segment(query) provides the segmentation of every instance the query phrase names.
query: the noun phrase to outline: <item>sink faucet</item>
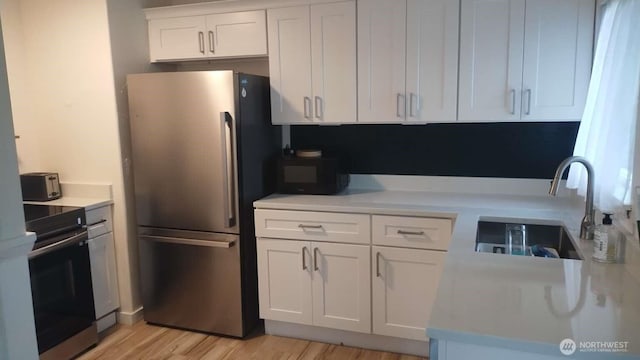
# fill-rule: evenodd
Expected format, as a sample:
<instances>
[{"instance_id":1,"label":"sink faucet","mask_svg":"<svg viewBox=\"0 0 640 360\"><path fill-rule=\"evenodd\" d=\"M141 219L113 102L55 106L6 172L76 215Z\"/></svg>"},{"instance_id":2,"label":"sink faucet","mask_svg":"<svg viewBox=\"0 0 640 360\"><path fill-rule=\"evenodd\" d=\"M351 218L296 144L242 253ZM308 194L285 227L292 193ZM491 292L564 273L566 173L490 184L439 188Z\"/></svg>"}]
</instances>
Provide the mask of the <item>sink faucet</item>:
<instances>
[{"instance_id":1,"label":"sink faucet","mask_svg":"<svg viewBox=\"0 0 640 360\"><path fill-rule=\"evenodd\" d=\"M593 240L594 234L595 219L594 202L594 170L591 164L583 157L573 156L567 158L560 163L556 171L550 187L549 194L556 197L560 180L566 168L573 163L576 162L583 164L587 171L587 188L585 214L581 222L580 235L580 239Z\"/></svg>"}]
</instances>

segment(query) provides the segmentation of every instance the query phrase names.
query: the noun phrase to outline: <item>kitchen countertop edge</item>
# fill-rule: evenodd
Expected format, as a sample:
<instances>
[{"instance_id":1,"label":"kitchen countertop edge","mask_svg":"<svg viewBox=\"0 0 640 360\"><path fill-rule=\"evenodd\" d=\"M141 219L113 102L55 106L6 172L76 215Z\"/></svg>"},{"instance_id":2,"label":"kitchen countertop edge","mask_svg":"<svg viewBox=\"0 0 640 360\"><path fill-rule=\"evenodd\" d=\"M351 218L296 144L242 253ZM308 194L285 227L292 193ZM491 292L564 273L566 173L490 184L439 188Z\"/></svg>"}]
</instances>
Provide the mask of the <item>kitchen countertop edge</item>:
<instances>
[{"instance_id":1,"label":"kitchen countertop edge","mask_svg":"<svg viewBox=\"0 0 640 360\"><path fill-rule=\"evenodd\" d=\"M45 205L62 206L84 207L86 211L88 211L103 207L113 205L114 201L110 199L96 198L67 197L65 197L58 199L44 202L30 201L23 201L24 204Z\"/></svg>"}]
</instances>

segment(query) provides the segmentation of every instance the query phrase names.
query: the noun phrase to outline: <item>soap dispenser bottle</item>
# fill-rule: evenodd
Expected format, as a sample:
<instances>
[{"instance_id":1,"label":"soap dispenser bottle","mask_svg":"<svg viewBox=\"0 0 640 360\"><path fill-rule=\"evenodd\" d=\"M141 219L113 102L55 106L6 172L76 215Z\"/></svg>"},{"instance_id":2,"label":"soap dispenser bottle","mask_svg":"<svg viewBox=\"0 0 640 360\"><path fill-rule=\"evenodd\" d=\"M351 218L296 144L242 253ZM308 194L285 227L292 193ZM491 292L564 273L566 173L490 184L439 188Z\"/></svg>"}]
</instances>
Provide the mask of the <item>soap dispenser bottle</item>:
<instances>
[{"instance_id":1,"label":"soap dispenser bottle","mask_svg":"<svg viewBox=\"0 0 640 360\"><path fill-rule=\"evenodd\" d=\"M614 225L610 213L603 213L604 217L601 224L596 227L594 235L594 249L593 258L595 261L607 263L614 263L621 260L618 256L621 244L621 234Z\"/></svg>"}]
</instances>

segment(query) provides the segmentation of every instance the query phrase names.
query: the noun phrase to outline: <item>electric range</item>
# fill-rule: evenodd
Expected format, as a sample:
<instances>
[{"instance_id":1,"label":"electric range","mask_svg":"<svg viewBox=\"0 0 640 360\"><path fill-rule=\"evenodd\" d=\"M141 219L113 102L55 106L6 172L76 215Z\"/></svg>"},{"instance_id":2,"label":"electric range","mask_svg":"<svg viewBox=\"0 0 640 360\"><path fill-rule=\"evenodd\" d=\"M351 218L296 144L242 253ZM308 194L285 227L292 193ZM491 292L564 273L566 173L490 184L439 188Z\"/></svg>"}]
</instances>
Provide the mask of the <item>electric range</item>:
<instances>
[{"instance_id":1,"label":"electric range","mask_svg":"<svg viewBox=\"0 0 640 360\"><path fill-rule=\"evenodd\" d=\"M97 333L88 243L85 209L76 207L24 204L26 230L36 233L37 238L33 249L29 255L29 265L33 305L39 354L41 360L58 359L70 359L97 342Z\"/></svg>"}]
</instances>

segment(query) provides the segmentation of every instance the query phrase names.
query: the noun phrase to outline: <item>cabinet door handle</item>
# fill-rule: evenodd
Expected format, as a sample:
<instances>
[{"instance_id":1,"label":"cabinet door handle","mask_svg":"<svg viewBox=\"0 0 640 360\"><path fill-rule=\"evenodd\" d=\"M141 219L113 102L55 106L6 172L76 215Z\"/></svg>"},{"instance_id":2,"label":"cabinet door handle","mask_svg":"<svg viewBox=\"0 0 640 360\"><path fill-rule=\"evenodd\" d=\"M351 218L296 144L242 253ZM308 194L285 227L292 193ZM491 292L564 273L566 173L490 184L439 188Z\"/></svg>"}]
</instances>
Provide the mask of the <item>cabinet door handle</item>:
<instances>
[{"instance_id":1,"label":"cabinet door handle","mask_svg":"<svg viewBox=\"0 0 640 360\"><path fill-rule=\"evenodd\" d=\"M397 109L396 115L400 118L405 118L405 110L406 104L405 95L399 93L398 92L396 101ZM402 108L402 113L401 111Z\"/></svg>"},{"instance_id":2,"label":"cabinet door handle","mask_svg":"<svg viewBox=\"0 0 640 360\"><path fill-rule=\"evenodd\" d=\"M307 270L308 268L306 264L306 259L305 252L307 251L307 247L305 245L302 249L302 268L303 270Z\"/></svg>"},{"instance_id":3,"label":"cabinet door handle","mask_svg":"<svg viewBox=\"0 0 640 360\"><path fill-rule=\"evenodd\" d=\"M314 247L313 253L314 271L318 271L319 269L317 261L318 254L317 256L318 250L317 246L315 249Z\"/></svg>"},{"instance_id":4,"label":"cabinet door handle","mask_svg":"<svg viewBox=\"0 0 640 360\"><path fill-rule=\"evenodd\" d=\"M415 115L418 111L418 102L417 95L413 93L410 93L409 98L409 113L410 117L416 117L416 115ZM416 111L414 114L414 106ZM415 97L416 101L414 103L414 99Z\"/></svg>"},{"instance_id":5,"label":"cabinet door handle","mask_svg":"<svg viewBox=\"0 0 640 360\"><path fill-rule=\"evenodd\" d=\"M209 44L209 48L210 52L215 54L214 34L213 32L214 31L209 31L208 34Z\"/></svg>"},{"instance_id":6,"label":"cabinet door handle","mask_svg":"<svg viewBox=\"0 0 640 360\"><path fill-rule=\"evenodd\" d=\"M530 115L531 107L531 93L532 93L531 89L527 89L523 92L526 94L526 108L525 115Z\"/></svg>"},{"instance_id":7,"label":"cabinet door handle","mask_svg":"<svg viewBox=\"0 0 640 360\"><path fill-rule=\"evenodd\" d=\"M401 230L397 230L397 234L402 235L414 235L418 236L423 235L426 233L423 231L411 231Z\"/></svg>"},{"instance_id":8,"label":"cabinet door handle","mask_svg":"<svg viewBox=\"0 0 640 360\"><path fill-rule=\"evenodd\" d=\"M310 119L312 117L311 112L311 98L306 96L304 98L304 116L306 119Z\"/></svg>"},{"instance_id":9,"label":"cabinet door handle","mask_svg":"<svg viewBox=\"0 0 640 360\"><path fill-rule=\"evenodd\" d=\"M380 269L380 257L381 253L379 252L377 252L376 255L376 276L379 277L381 276Z\"/></svg>"},{"instance_id":10,"label":"cabinet door handle","mask_svg":"<svg viewBox=\"0 0 640 360\"><path fill-rule=\"evenodd\" d=\"M206 53L205 52L204 35L204 33L202 32L198 32L199 42L199 49L202 54Z\"/></svg>"},{"instance_id":11,"label":"cabinet door handle","mask_svg":"<svg viewBox=\"0 0 640 360\"><path fill-rule=\"evenodd\" d=\"M516 97L516 91L515 89L511 89L510 92L511 100L510 113L513 115L515 115Z\"/></svg>"},{"instance_id":12,"label":"cabinet door handle","mask_svg":"<svg viewBox=\"0 0 640 360\"><path fill-rule=\"evenodd\" d=\"M315 99L315 117L318 119L322 119L323 115L322 105L322 98L318 96L315 96L314 101Z\"/></svg>"}]
</instances>

